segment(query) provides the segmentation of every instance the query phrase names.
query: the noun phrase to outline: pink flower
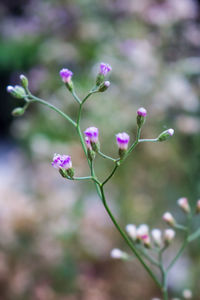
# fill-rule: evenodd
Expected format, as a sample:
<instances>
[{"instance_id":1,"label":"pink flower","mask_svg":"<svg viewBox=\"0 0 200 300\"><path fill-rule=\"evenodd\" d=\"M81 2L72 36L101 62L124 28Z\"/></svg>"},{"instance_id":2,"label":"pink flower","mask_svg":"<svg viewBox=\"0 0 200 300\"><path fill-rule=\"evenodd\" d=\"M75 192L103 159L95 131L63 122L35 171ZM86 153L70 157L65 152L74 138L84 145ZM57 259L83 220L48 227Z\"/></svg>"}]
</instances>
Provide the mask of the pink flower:
<instances>
[{"instance_id":1,"label":"pink flower","mask_svg":"<svg viewBox=\"0 0 200 300\"><path fill-rule=\"evenodd\" d=\"M130 141L130 138L128 134L124 132L123 133L119 133L116 135L116 139L117 143L119 149L123 150L127 150L129 141Z\"/></svg>"},{"instance_id":2,"label":"pink flower","mask_svg":"<svg viewBox=\"0 0 200 300\"><path fill-rule=\"evenodd\" d=\"M60 71L60 75L64 83L68 83L70 82L73 75L73 72L68 69L64 68Z\"/></svg>"}]
</instances>

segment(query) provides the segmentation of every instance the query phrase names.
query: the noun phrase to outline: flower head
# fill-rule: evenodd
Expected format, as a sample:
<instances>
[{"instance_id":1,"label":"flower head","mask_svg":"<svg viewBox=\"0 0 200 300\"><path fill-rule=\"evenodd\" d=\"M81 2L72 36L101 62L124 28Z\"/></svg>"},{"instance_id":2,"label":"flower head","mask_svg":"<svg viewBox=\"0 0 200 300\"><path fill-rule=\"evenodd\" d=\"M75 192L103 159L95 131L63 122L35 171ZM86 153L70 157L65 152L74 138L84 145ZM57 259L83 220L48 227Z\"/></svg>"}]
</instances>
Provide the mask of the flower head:
<instances>
[{"instance_id":1,"label":"flower head","mask_svg":"<svg viewBox=\"0 0 200 300\"><path fill-rule=\"evenodd\" d=\"M85 138L85 141L87 149L92 150L91 143L90 144L90 140L87 135Z\"/></svg>"},{"instance_id":2,"label":"flower head","mask_svg":"<svg viewBox=\"0 0 200 300\"><path fill-rule=\"evenodd\" d=\"M141 224L137 229L137 238L139 239L143 239L141 238L147 235L149 235L149 226L145 224Z\"/></svg>"},{"instance_id":3,"label":"flower head","mask_svg":"<svg viewBox=\"0 0 200 300\"><path fill-rule=\"evenodd\" d=\"M87 128L84 132L84 133L88 139L89 142L92 143L98 143L98 128L94 127L91 127Z\"/></svg>"},{"instance_id":4,"label":"flower head","mask_svg":"<svg viewBox=\"0 0 200 300\"><path fill-rule=\"evenodd\" d=\"M151 232L152 237L155 245L157 246L161 246L162 242L162 233L160 229L153 229Z\"/></svg>"},{"instance_id":5,"label":"flower head","mask_svg":"<svg viewBox=\"0 0 200 300\"><path fill-rule=\"evenodd\" d=\"M125 261L128 257L127 253L117 248L115 248L111 250L110 255L112 258L117 259L125 259Z\"/></svg>"},{"instance_id":6,"label":"flower head","mask_svg":"<svg viewBox=\"0 0 200 300\"><path fill-rule=\"evenodd\" d=\"M119 133L116 135L116 139L117 143L119 149L123 150L127 150L129 141L130 141L130 138L128 134L124 132L123 133Z\"/></svg>"},{"instance_id":7,"label":"flower head","mask_svg":"<svg viewBox=\"0 0 200 300\"><path fill-rule=\"evenodd\" d=\"M64 83L68 83L70 82L73 75L73 72L68 69L64 68L60 71L60 75Z\"/></svg>"},{"instance_id":8,"label":"flower head","mask_svg":"<svg viewBox=\"0 0 200 300\"><path fill-rule=\"evenodd\" d=\"M146 117L147 113L147 110L144 108L142 107L138 109L137 112L138 115L144 117Z\"/></svg>"},{"instance_id":9,"label":"flower head","mask_svg":"<svg viewBox=\"0 0 200 300\"><path fill-rule=\"evenodd\" d=\"M167 130L168 134L171 136L175 135L174 134L174 129L171 128Z\"/></svg>"},{"instance_id":10,"label":"flower head","mask_svg":"<svg viewBox=\"0 0 200 300\"><path fill-rule=\"evenodd\" d=\"M197 199L196 209L196 213L200 213L200 198L198 201Z\"/></svg>"},{"instance_id":11,"label":"flower head","mask_svg":"<svg viewBox=\"0 0 200 300\"><path fill-rule=\"evenodd\" d=\"M165 243L169 244L174 238L176 233L175 232L173 229L166 229L164 232L164 239Z\"/></svg>"},{"instance_id":12,"label":"flower head","mask_svg":"<svg viewBox=\"0 0 200 300\"><path fill-rule=\"evenodd\" d=\"M170 212L166 212L165 214L164 212L163 219L168 225L172 226L176 225L174 224L176 223L174 218Z\"/></svg>"},{"instance_id":13,"label":"flower head","mask_svg":"<svg viewBox=\"0 0 200 300\"><path fill-rule=\"evenodd\" d=\"M180 198L179 198L177 202L179 206L185 213L189 213L190 211L190 207L188 201L188 199L184 197Z\"/></svg>"},{"instance_id":14,"label":"flower head","mask_svg":"<svg viewBox=\"0 0 200 300\"><path fill-rule=\"evenodd\" d=\"M137 236L137 229L135 225L133 224L129 224L126 226L126 230L129 236L134 240L136 240Z\"/></svg>"},{"instance_id":15,"label":"flower head","mask_svg":"<svg viewBox=\"0 0 200 300\"><path fill-rule=\"evenodd\" d=\"M171 129L168 129L164 131L159 135L157 139L159 139L157 140L161 142L167 140L168 139L174 135L174 129L170 128Z\"/></svg>"},{"instance_id":16,"label":"flower head","mask_svg":"<svg viewBox=\"0 0 200 300\"><path fill-rule=\"evenodd\" d=\"M72 164L71 157L66 155L54 154L52 165L54 167L58 169L63 168L67 170L71 168L72 168Z\"/></svg>"},{"instance_id":17,"label":"flower head","mask_svg":"<svg viewBox=\"0 0 200 300\"><path fill-rule=\"evenodd\" d=\"M110 72L112 69L110 65L105 63L101 63L100 65L100 69L99 74L106 76L108 72Z\"/></svg>"},{"instance_id":18,"label":"flower head","mask_svg":"<svg viewBox=\"0 0 200 300\"><path fill-rule=\"evenodd\" d=\"M186 299L192 299L192 291L188 289L185 289L183 292L183 298Z\"/></svg>"}]
</instances>

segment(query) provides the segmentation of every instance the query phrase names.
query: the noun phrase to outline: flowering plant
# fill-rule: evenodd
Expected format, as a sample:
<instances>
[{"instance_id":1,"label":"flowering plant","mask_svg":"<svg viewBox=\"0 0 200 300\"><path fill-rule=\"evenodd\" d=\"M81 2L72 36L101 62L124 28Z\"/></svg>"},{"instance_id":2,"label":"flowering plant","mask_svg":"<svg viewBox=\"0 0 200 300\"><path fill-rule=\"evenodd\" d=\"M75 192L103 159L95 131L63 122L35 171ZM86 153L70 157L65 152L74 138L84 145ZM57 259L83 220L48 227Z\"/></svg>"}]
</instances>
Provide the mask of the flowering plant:
<instances>
[{"instance_id":1,"label":"flowering plant","mask_svg":"<svg viewBox=\"0 0 200 300\"><path fill-rule=\"evenodd\" d=\"M88 93L82 100L77 96L72 79L74 73L67 69L62 69L60 72L61 79L78 104L77 118L74 120L67 114L48 102L33 95L30 91L28 85L28 79L23 75L20 76L21 86L8 86L7 91L17 98L24 100L24 106L15 108L12 112L14 116L22 116L31 103L39 103L48 107L56 112L67 120L75 129L78 135L90 169L90 175L83 177L77 177L72 166L71 156L67 155L54 154L52 166L56 168L64 179L79 181L82 180L90 180L94 183L97 193L114 225L130 249L162 292L163 300L168 300L168 291L167 278L169 272L182 253L186 246L200 236L200 228L192 233L190 231L192 218L195 214L189 204L187 198L179 198L178 204L185 214L187 219L186 225L179 224L169 211L163 214L163 219L171 228L166 229L162 234L161 229L154 229L150 232L148 225L144 224L137 226L133 224L128 224L125 231L121 227L108 206L105 193L105 186L119 168L136 147L139 143L150 142L158 143L165 141L174 135L174 130L171 128L166 130L159 134L157 138L145 139L141 139L141 131L146 119L147 113L146 109L142 107L137 110L137 130L135 140L132 142L130 136L125 132L116 134L116 141L118 149L118 157L114 158L105 154L101 150L99 138L99 129L93 126L88 127L83 133L80 125L83 106L92 94L106 91L110 87L110 82L106 80L106 76L112 69L109 64L101 63L94 87ZM183 243L168 266L165 266L163 255L168 248L175 237L175 230L181 230L184 234L184 238ZM95 167L94 162L97 155L101 156L104 159L110 160L113 164L113 168L109 175L101 182L95 172ZM116 259L131 260L131 255L116 248L111 251L111 257ZM184 299L190 299L191 295L190 291L185 290L183 294ZM196 208L196 213L200 213L200 200L198 200ZM154 269L155 266L159 270L160 276Z\"/></svg>"}]
</instances>

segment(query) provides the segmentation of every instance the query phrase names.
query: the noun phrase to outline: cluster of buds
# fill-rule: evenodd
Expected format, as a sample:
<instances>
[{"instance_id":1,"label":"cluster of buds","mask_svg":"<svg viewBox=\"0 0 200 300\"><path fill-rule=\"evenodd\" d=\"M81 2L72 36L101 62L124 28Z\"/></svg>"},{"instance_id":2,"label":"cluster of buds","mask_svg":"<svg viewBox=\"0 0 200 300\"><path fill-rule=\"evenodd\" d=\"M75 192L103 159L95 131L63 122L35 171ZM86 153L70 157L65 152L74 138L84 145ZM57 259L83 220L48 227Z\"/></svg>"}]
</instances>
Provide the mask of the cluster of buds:
<instances>
[{"instance_id":1,"label":"cluster of buds","mask_svg":"<svg viewBox=\"0 0 200 300\"><path fill-rule=\"evenodd\" d=\"M169 245L174 238L175 236L175 231L172 229L167 229L163 232L159 229L153 229L150 234L148 225L144 224L140 225L137 227L133 224L129 224L126 226L126 230L128 234L133 241L137 243L143 243L143 245L147 248L151 248L152 246L152 241L156 247L161 248L164 244L165 246Z\"/></svg>"},{"instance_id":2,"label":"cluster of buds","mask_svg":"<svg viewBox=\"0 0 200 300\"><path fill-rule=\"evenodd\" d=\"M100 65L99 73L98 74L96 80L96 85L99 87L99 91L102 92L104 91L109 87L110 83L109 81L105 81L105 77L112 69L110 65L102 62Z\"/></svg>"},{"instance_id":3,"label":"cluster of buds","mask_svg":"<svg viewBox=\"0 0 200 300\"><path fill-rule=\"evenodd\" d=\"M66 178L68 175L71 178L73 178L74 174L74 169L72 168L72 164L71 157L66 155L54 154L53 160L52 162L52 166L57 169L58 169L61 175Z\"/></svg>"},{"instance_id":4,"label":"cluster of buds","mask_svg":"<svg viewBox=\"0 0 200 300\"><path fill-rule=\"evenodd\" d=\"M84 133L86 137L86 145L88 150L90 150L90 147L94 152L98 152L100 148L99 139L99 132L98 128L94 127L91 127L87 128L84 132Z\"/></svg>"}]
</instances>

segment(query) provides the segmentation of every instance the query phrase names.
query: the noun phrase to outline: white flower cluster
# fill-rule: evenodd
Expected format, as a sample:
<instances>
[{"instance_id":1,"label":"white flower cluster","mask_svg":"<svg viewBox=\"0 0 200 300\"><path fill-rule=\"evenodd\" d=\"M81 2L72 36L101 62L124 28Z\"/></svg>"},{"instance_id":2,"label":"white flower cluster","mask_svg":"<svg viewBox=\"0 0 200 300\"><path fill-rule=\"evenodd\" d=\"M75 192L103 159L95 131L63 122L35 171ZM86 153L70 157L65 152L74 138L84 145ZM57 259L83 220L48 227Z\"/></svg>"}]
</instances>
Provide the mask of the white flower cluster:
<instances>
[{"instance_id":1,"label":"white flower cluster","mask_svg":"<svg viewBox=\"0 0 200 300\"><path fill-rule=\"evenodd\" d=\"M133 241L137 242L141 242L143 243L145 247L150 248L152 243L157 247L161 248L162 247L170 244L173 239L174 239L175 235L175 231L172 229L167 229L163 232L159 229L153 229L150 233L148 225L144 224L140 225L137 227L133 224L128 224L126 227L126 231Z\"/></svg>"}]
</instances>

